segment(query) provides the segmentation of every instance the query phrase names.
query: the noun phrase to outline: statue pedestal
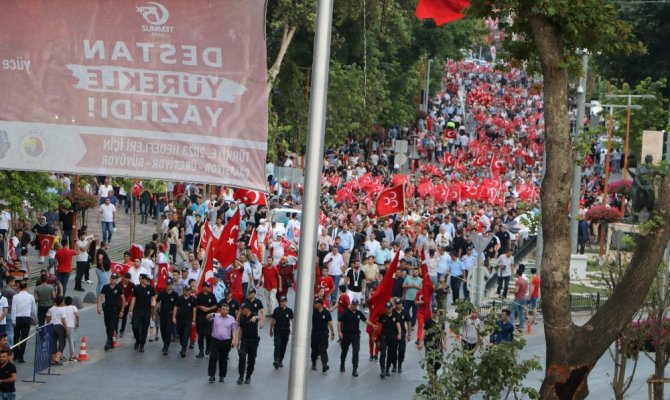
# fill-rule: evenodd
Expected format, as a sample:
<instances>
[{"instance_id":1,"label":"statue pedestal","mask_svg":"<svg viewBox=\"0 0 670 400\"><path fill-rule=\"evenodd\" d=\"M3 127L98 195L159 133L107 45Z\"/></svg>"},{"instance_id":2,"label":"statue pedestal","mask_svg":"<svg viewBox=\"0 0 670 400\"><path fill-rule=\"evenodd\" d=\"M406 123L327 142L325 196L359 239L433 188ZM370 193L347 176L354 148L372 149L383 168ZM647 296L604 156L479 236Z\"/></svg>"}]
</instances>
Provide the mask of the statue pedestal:
<instances>
[{"instance_id":1,"label":"statue pedestal","mask_svg":"<svg viewBox=\"0 0 670 400\"><path fill-rule=\"evenodd\" d=\"M638 224L623 223L619 222L620 223L611 223L608 225L607 240L605 248L605 253L604 258L609 259L610 248L614 232L622 232L636 234L640 233ZM647 212L647 217L649 215Z\"/></svg>"},{"instance_id":2,"label":"statue pedestal","mask_svg":"<svg viewBox=\"0 0 670 400\"><path fill-rule=\"evenodd\" d=\"M587 255L577 254L571 254L570 269L570 277L571 281L583 280L587 278L586 274L587 264Z\"/></svg>"}]
</instances>

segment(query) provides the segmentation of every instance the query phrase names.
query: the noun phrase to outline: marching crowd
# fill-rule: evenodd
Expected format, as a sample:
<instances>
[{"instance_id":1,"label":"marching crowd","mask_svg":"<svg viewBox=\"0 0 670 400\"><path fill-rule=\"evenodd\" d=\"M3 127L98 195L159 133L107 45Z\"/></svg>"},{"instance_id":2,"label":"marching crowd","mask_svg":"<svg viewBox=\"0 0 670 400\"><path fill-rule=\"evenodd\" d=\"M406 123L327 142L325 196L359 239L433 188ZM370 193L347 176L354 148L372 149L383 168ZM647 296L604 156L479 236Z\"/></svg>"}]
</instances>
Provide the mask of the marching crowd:
<instances>
[{"instance_id":1,"label":"marching crowd","mask_svg":"<svg viewBox=\"0 0 670 400\"><path fill-rule=\"evenodd\" d=\"M446 332L438 315L459 299L469 299L477 255L471 235L481 233L491 240L482 253L488 273L498 276L497 295L507 298L510 279L516 277L511 310L504 310L491 343L513 340L516 315L522 328L527 306L534 310L539 296L539 278L533 269L530 278L513 255L529 234L536 215L542 169L543 133L542 100L536 81L519 70L497 71L491 65L465 61L446 63L444 87L413 127L390 127L362 140L352 138L342 146L327 149L324 161L322 200L312 318L311 352L312 370L329 371L328 345L337 338L341 347L340 370L345 372L347 355L352 352L352 376L358 376L361 328L367 330L370 360L379 362L381 379L402 371L406 345L413 342L428 355L446 351ZM128 320L132 327L135 351L144 353L147 342L161 342L164 356L176 345L181 358L197 345L196 358L208 357L209 382L225 380L230 351L238 349L238 384L250 383L260 340L259 331L267 325L274 342L273 368L282 368L294 316L287 300L290 289L295 288L300 232L301 185L279 181L273 176L274 165L267 163L269 199L263 193L225 187L218 193L207 193L197 184L171 183L167 198L152 199L156 214L144 199L139 179L130 192L116 195L108 180L100 180L98 220L102 225L102 242L83 227L73 239L65 214L51 223L41 220L31 233L56 235L49 258L54 267L43 271L27 314L28 328L32 314L54 324L53 364L62 362L66 343L72 343L80 319L66 290L76 260L75 290L81 290L93 265L97 276L97 312L105 315L106 351L114 349L114 337L124 337ZM115 229L116 213L139 201L143 224L151 214L161 222L161 233L142 246L134 245L119 263L111 261L106 251ZM16 326L8 346L24 337L25 304L22 300L27 284L8 275L0 303ZM403 186L404 203L397 215L383 216L376 211L375 198L384 188ZM401 173L401 161L393 148L398 140L408 140L420 157L410 160L411 175ZM462 339L464 346L477 346L479 321L476 311L468 317ZM20 255L27 246L20 229L6 243L21 269ZM278 205L295 209L274 219L268 211ZM14 349L14 358L21 363L25 344ZM4 216L0 216L0 236L9 233ZM429 373L441 368L437 357L428 363ZM287 154L285 166L294 166L295 157ZM69 239L75 242L74 250L69 249Z\"/></svg>"}]
</instances>

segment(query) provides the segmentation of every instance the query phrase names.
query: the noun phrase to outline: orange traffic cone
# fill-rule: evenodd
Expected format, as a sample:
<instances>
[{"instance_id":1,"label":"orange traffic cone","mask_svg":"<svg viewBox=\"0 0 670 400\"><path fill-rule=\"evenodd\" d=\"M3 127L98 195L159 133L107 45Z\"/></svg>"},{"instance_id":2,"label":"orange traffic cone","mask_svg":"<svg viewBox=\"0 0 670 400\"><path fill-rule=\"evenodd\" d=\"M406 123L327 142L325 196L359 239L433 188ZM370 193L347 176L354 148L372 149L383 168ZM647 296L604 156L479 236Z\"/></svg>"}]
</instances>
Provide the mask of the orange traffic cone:
<instances>
[{"instance_id":1,"label":"orange traffic cone","mask_svg":"<svg viewBox=\"0 0 670 400\"><path fill-rule=\"evenodd\" d=\"M527 320L527 325L526 332L529 336L532 332L531 321L529 320Z\"/></svg>"},{"instance_id":2,"label":"orange traffic cone","mask_svg":"<svg viewBox=\"0 0 670 400\"><path fill-rule=\"evenodd\" d=\"M86 338L82 336L81 345L79 356L79 361L88 361L89 359L87 355L86 348Z\"/></svg>"},{"instance_id":3,"label":"orange traffic cone","mask_svg":"<svg viewBox=\"0 0 670 400\"><path fill-rule=\"evenodd\" d=\"M114 348L119 347L119 343L117 337L116 331L114 331L113 336L113 346Z\"/></svg>"}]
</instances>

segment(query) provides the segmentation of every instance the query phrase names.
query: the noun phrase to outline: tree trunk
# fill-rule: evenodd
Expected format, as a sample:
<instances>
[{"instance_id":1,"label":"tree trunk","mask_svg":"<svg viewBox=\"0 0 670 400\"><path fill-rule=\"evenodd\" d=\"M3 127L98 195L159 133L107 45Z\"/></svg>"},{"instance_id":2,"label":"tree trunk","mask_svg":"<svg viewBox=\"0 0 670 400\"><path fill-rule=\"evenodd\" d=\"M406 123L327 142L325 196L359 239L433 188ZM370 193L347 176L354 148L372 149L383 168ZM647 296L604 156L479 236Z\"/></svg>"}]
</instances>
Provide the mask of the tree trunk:
<instances>
[{"instance_id":1,"label":"tree trunk","mask_svg":"<svg viewBox=\"0 0 670 400\"><path fill-rule=\"evenodd\" d=\"M665 342L665 338L664 335L662 341L657 340L656 350L654 362L655 362L655 371L654 378L661 380L664 379L664 374L667 363L667 352ZM654 400L663 400L664 392L664 383L653 383L653 396ZM660 330L662 326L662 323L657 323L657 338L661 336L660 334Z\"/></svg>"},{"instance_id":2,"label":"tree trunk","mask_svg":"<svg viewBox=\"0 0 670 400\"><path fill-rule=\"evenodd\" d=\"M654 278L670 235L668 215L663 210L670 210L670 179L663 180L654 213L649 220L659 215L665 222L654 227L652 232L639 242L628 269L608 300L585 325L580 327L573 324L569 298L569 276L570 254L569 226L566 216L566 206L569 202L573 169L570 161L572 153L567 104L568 75L566 69L561 66L567 55L562 39L550 22L543 16L534 15L529 17L532 38L537 48L544 78L545 150L547 155L545 173L541 191L543 219L554 223L543 224L544 250L542 257L542 283L545 338L547 347L545 377L541 389L542 399L584 399L588 394L587 380L589 372L641 306Z\"/></svg>"},{"instance_id":3,"label":"tree trunk","mask_svg":"<svg viewBox=\"0 0 670 400\"><path fill-rule=\"evenodd\" d=\"M268 80L266 86L266 97L268 97L272 89L274 82L280 71L281 65L282 63L288 48L292 40L296 30L296 26L289 26L288 22L284 22L282 41L276 58L272 66L268 72Z\"/></svg>"}]
</instances>

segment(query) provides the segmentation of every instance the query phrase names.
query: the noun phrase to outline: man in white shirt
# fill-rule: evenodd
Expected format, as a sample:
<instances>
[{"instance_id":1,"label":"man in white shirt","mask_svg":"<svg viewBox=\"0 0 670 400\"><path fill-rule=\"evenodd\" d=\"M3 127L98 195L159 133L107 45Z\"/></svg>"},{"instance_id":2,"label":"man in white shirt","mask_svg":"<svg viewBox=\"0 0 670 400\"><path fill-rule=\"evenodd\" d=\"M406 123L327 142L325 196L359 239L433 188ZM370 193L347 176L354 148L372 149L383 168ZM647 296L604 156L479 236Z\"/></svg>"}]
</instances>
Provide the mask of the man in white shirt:
<instances>
[{"instance_id":1,"label":"man in white shirt","mask_svg":"<svg viewBox=\"0 0 670 400\"><path fill-rule=\"evenodd\" d=\"M111 186L109 178L105 178L104 183L98 189L99 204L101 205L104 203L104 199L108 198L110 193L108 192L113 191L113 187Z\"/></svg>"},{"instance_id":2,"label":"man in white shirt","mask_svg":"<svg viewBox=\"0 0 670 400\"><path fill-rule=\"evenodd\" d=\"M10 230L11 219L11 215L8 211L8 207L4 207L0 214L0 235L3 237L0 240L0 255L7 255L7 249L5 249L5 242L7 235Z\"/></svg>"},{"instance_id":3,"label":"man in white shirt","mask_svg":"<svg viewBox=\"0 0 670 400\"><path fill-rule=\"evenodd\" d=\"M98 222L101 222L102 236L102 241L108 244L111 242L112 234L116 216L116 208L111 202L109 197L106 197L103 204L100 206L100 210L98 216Z\"/></svg>"},{"instance_id":4,"label":"man in white shirt","mask_svg":"<svg viewBox=\"0 0 670 400\"><path fill-rule=\"evenodd\" d=\"M497 294L501 296L501 288L502 290L502 299L507 297L509 283L511 276L512 272L512 268L514 265L514 259L511 248L508 248L505 253L499 256L497 263L497 277L498 283L497 290Z\"/></svg>"},{"instance_id":5,"label":"man in white shirt","mask_svg":"<svg viewBox=\"0 0 670 400\"><path fill-rule=\"evenodd\" d=\"M130 280L132 283L136 285L136 286L140 284L140 275L144 274L149 275L150 273L149 271L142 267L140 259L136 259L135 258L133 267L128 270L128 273L131 275Z\"/></svg>"},{"instance_id":6,"label":"man in white shirt","mask_svg":"<svg viewBox=\"0 0 670 400\"><path fill-rule=\"evenodd\" d=\"M11 313L14 326L15 336L15 343L19 343L28 337L32 320L36 320L37 314L37 306L34 297L28 293L28 284L26 280L19 283L19 293L12 298L12 309ZM24 342L16 348L15 357L19 364L25 363L24 357L26 342Z\"/></svg>"},{"instance_id":7,"label":"man in white shirt","mask_svg":"<svg viewBox=\"0 0 670 400\"><path fill-rule=\"evenodd\" d=\"M374 256L377 249L381 248L381 244L377 241L374 233L370 233L368 240L366 240L364 244L365 250L365 256L367 260L367 257Z\"/></svg>"},{"instance_id":8,"label":"man in white shirt","mask_svg":"<svg viewBox=\"0 0 670 400\"><path fill-rule=\"evenodd\" d=\"M334 283L334 288L331 294L330 304L336 304L338 293L339 283L345 268L344 260L342 256L339 252L337 246L333 246L331 252L327 254L324 258L323 265L328 267L328 273L332 279Z\"/></svg>"},{"instance_id":9,"label":"man in white shirt","mask_svg":"<svg viewBox=\"0 0 670 400\"><path fill-rule=\"evenodd\" d=\"M78 253L75 260L76 262L76 267L75 286L74 290L83 292L84 290L81 285L82 281L90 266L88 251L94 236L92 235L87 235L83 232L79 232L77 241L76 242L76 246Z\"/></svg>"}]
</instances>

